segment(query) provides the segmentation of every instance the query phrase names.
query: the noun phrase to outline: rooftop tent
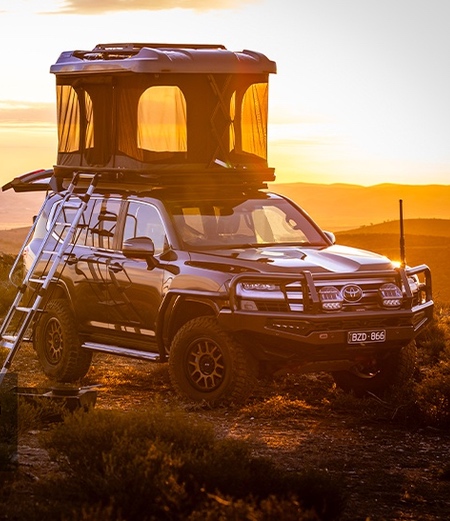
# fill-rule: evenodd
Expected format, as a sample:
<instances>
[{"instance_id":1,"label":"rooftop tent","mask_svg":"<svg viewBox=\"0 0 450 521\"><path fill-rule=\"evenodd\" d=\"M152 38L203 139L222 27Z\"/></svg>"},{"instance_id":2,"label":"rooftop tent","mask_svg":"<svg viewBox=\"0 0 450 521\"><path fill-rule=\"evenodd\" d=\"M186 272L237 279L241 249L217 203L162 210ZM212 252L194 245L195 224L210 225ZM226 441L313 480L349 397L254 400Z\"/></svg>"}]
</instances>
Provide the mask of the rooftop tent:
<instances>
[{"instance_id":1,"label":"rooftop tent","mask_svg":"<svg viewBox=\"0 0 450 521\"><path fill-rule=\"evenodd\" d=\"M223 172L227 169L233 170L233 175L254 175L267 181L274 180L273 170L267 166L268 75L276 72L276 65L262 54L250 51L232 52L219 45L113 44L96 45L93 51L76 51L64 52L50 70L56 75L58 126L58 156L55 170L56 176L82 169L91 169L161 175L194 173L199 174Z\"/></svg>"}]
</instances>

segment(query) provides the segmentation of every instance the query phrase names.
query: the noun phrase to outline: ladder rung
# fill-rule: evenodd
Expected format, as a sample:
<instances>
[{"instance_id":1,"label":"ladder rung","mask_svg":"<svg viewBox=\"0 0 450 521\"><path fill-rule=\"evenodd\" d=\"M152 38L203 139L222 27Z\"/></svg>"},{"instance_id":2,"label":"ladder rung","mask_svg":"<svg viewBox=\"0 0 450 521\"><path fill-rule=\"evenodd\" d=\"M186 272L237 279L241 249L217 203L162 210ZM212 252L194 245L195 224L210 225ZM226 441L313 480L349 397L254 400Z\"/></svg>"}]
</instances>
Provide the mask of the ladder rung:
<instances>
[{"instance_id":1,"label":"ladder rung","mask_svg":"<svg viewBox=\"0 0 450 521\"><path fill-rule=\"evenodd\" d=\"M0 346L7 349L13 349L15 346L18 339L18 337L16 336L3 336L0 343Z\"/></svg>"},{"instance_id":2,"label":"ladder rung","mask_svg":"<svg viewBox=\"0 0 450 521\"><path fill-rule=\"evenodd\" d=\"M30 307L18 306L17 308L16 306L16 311L19 311L24 313L28 313L34 310L34 309Z\"/></svg>"},{"instance_id":3,"label":"ladder rung","mask_svg":"<svg viewBox=\"0 0 450 521\"><path fill-rule=\"evenodd\" d=\"M39 284L43 284L44 283L46 279L36 278L32 278L28 279L28 282Z\"/></svg>"},{"instance_id":4,"label":"ladder rung","mask_svg":"<svg viewBox=\"0 0 450 521\"><path fill-rule=\"evenodd\" d=\"M46 254L53 255L58 254L58 251L52 250L44 250L43 249L42 254Z\"/></svg>"},{"instance_id":5,"label":"ladder rung","mask_svg":"<svg viewBox=\"0 0 450 521\"><path fill-rule=\"evenodd\" d=\"M17 336L13 335L4 335L3 337L2 335L2 340L5 340L11 342L15 342L17 340Z\"/></svg>"}]
</instances>

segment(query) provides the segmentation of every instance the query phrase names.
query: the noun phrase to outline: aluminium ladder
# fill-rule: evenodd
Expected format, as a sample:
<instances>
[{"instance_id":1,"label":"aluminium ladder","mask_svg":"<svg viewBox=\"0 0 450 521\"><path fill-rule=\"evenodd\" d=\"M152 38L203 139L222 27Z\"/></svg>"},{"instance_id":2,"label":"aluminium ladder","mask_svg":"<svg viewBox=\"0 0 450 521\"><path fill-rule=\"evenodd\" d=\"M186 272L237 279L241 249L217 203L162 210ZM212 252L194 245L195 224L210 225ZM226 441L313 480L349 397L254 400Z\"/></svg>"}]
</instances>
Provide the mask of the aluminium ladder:
<instances>
[{"instance_id":1,"label":"aluminium ladder","mask_svg":"<svg viewBox=\"0 0 450 521\"><path fill-rule=\"evenodd\" d=\"M76 172L73 177L49 225L46 233L37 251L34 259L18 288L16 296L0 328L0 347L9 350L0 372L0 386L14 358L27 331L44 310L43 300L59 268L63 269L69 260L70 254L69 247L73 248L75 235L84 211L97 184L97 174ZM10 272L11 283L15 271L18 267L26 246L34 231L37 223L45 205L43 205L39 214L29 232ZM80 194L74 194L77 184L82 181L89 183L87 189ZM65 219L67 209L75 212L72 219ZM63 231L56 234L57 227Z\"/></svg>"}]
</instances>

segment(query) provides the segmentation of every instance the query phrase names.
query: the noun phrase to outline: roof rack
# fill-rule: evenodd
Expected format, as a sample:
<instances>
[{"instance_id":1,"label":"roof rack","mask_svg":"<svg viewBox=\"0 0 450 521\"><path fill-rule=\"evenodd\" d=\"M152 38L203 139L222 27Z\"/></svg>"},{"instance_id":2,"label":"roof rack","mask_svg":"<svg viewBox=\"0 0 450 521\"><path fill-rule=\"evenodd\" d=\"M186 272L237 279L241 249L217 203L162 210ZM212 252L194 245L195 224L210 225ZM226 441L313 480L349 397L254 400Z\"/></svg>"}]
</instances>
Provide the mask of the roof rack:
<instances>
[{"instance_id":1,"label":"roof rack","mask_svg":"<svg viewBox=\"0 0 450 521\"><path fill-rule=\"evenodd\" d=\"M268 168L261 171L249 171L245 169L233 169L233 175L222 175L217 171L207 175L203 172L181 171L158 171L152 172L128 169L100 168L78 167L77 172L91 173L95 172L98 176L97 191L111 190L140 192L152 190L158 188L167 188L184 190L188 187L220 189L231 188L262 189L267 188L267 182L275 180L274 169ZM70 181L73 171L72 167L66 169L64 174L64 167L54 166L55 175L52 181L52 188L58 191L64 190Z\"/></svg>"},{"instance_id":2,"label":"roof rack","mask_svg":"<svg viewBox=\"0 0 450 521\"><path fill-rule=\"evenodd\" d=\"M275 180L274 169L270 168L259 171L249 171L245 169L233 170L233 175L224 175L217 171L208 174L190 171L159 171L151 172L139 170L111 168L104 168L78 167L75 172L87 174L97 174L98 180L96 191L134 192L138 193L151 191L158 188L169 188L180 192L191 189L200 190L256 190L268 188L267 182ZM38 170L18 176L2 187L3 191L11 189L17 192L46 191L50 190L56 192L64 191L69 185L74 173L73 167L66 167L56 166L52 169ZM83 188L83 180L78 183Z\"/></svg>"}]
</instances>

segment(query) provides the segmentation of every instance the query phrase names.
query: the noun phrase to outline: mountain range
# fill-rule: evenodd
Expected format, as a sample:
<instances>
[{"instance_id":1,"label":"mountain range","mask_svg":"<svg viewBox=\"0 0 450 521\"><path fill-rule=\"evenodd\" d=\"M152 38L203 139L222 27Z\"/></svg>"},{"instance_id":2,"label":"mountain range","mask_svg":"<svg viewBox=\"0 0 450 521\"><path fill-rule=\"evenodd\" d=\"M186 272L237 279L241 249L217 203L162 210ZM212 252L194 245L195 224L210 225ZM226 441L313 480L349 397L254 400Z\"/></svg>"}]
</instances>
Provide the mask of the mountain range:
<instances>
[{"instance_id":1,"label":"mountain range","mask_svg":"<svg viewBox=\"0 0 450 521\"><path fill-rule=\"evenodd\" d=\"M399 200L403 201L404 219L429 218L450 219L450 185L413 185L381 184L368 187L346 184L332 184L328 185L301 183L270 183L269 188L292 199L309 213L322 228L335 232L399 219ZM38 212L44 197L43 192L17 194L11 190L0 193L0 229L6 229L30 226L33 216Z\"/></svg>"}]
</instances>

